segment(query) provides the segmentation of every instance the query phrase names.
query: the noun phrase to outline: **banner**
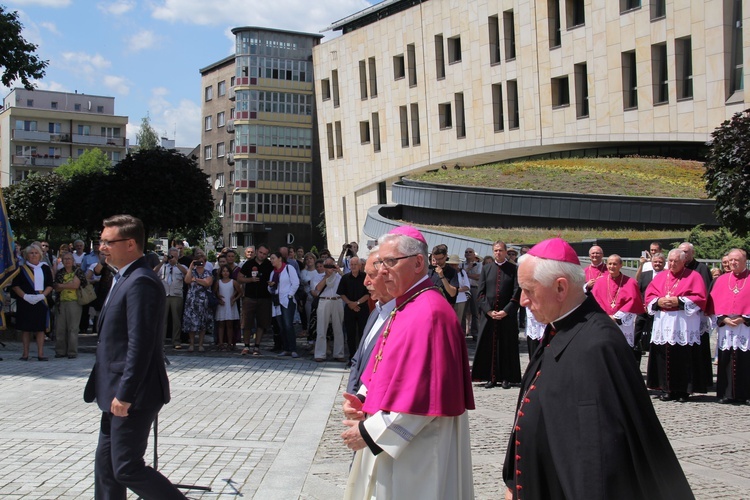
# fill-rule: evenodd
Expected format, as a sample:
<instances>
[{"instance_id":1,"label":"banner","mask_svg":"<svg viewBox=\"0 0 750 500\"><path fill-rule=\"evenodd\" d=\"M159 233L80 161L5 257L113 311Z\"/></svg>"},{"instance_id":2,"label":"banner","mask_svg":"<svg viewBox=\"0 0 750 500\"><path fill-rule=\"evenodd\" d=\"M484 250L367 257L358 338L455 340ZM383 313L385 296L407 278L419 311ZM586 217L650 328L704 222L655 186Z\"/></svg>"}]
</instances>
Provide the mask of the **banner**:
<instances>
[{"instance_id":1,"label":"banner","mask_svg":"<svg viewBox=\"0 0 750 500\"><path fill-rule=\"evenodd\" d=\"M14 243L6 208L2 193L0 190L0 289L4 288L8 285L18 272L18 266L14 249ZM5 295L0 293L0 330L6 330L5 314Z\"/></svg>"}]
</instances>

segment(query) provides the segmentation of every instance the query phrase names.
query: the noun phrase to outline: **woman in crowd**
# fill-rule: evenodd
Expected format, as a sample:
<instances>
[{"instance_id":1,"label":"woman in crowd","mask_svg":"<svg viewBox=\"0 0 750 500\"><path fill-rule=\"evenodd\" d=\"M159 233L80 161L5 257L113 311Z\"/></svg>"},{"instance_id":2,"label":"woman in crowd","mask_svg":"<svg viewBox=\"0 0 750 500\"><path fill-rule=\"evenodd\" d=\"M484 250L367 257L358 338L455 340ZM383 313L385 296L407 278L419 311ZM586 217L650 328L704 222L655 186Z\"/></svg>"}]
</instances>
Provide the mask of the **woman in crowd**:
<instances>
[{"instance_id":1,"label":"woman in crowd","mask_svg":"<svg viewBox=\"0 0 750 500\"><path fill-rule=\"evenodd\" d=\"M112 286L113 274L112 269L106 263L106 256L100 253L98 262L90 267L86 272L86 277L87 281L93 283L96 294L96 299L90 304L95 312L93 320L94 324L94 331L98 332L96 329L99 315Z\"/></svg>"},{"instance_id":2,"label":"woman in crowd","mask_svg":"<svg viewBox=\"0 0 750 500\"><path fill-rule=\"evenodd\" d=\"M315 267L315 263L316 259L314 254L308 252L303 259L303 265L300 272L301 278L300 286L305 291L304 312L304 316L306 320L303 325L303 334L308 334L310 327L309 328L312 303L313 298L310 292L313 280L317 275L318 273Z\"/></svg>"},{"instance_id":3,"label":"woman in crowd","mask_svg":"<svg viewBox=\"0 0 750 500\"><path fill-rule=\"evenodd\" d=\"M11 284L13 292L17 298L16 329L22 332L23 353L19 360L28 361L31 337L32 331L35 335L37 344L37 360L42 361L49 360L44 355L44 340L45 332L49 331L50 317L49 296L53 290L53 277L49 266L41 262L42 256L42 249L36 245L30 245L23 252L23 257L25 264L20 267L20 271Z\"/></svg>"},{"instance_id":4,"label":"woman in crowd","mask_svg":"<svg viewBox=\"0 0 750 500\"><path fill-rule=\"evenodd\" d=\"M277 317L281 332L282 350L277 356L290 356L294 358L300 357L296 351L296 337L293 324L294 313L296 306L296 302L294 296L300 284L298 275L295 269L290 270L280 252L273 252L269 258L274 270L268 285L268 290L272 294L273 308L272 316Z\"/></svg>"},{"instance_id":5,"label":"woman in crowd","mask_svg":"<svg viewBox=\"0 0 750 500\"><path fill-rule=\"evenodd\" d=\"M78 296L77 291L88 284L83 270L76 266L72 253L66 253L61 256L63 267L57 271L54 280L54 289L58 295L55 329L56 334L55 357L60 358L67 356L70 360L77 357L77 353L79 326L82 308L78 303Z\"/></svg>"},{"instance_id":6,"label":"woman in crowd","mask_svg":"<svg viewBox=\"0 0 750 500\"><path fill-rule=\"evenodd\" d=\"M234 339L234 321L239 320L239 314L237 305L237 301L242 297L243 291L239 283L231 277L231 269L226 265L222 265L218 271L218 277L213 286L214 293L218 299L219 303L216 309L215 317L218 340L219 350L223 351L230 350L234 350L235 346ZM224 342L226 337L227 343Z\"/></svg>"},{"instance_id":7,"label":"woman in crowd","mask_svg":"<svg viewBox=\"0 0 750 500\"><path fill-rule=\"evenodd\" d=\"M459 322L462 321L467 303L468 298L466 294L470 291L470 283L467 273L460 267L460 260L457 254L451 254L446 264L451 266L456 272L458 276L459 286L456 296L456 301L453 307L457 315Z\"/></svg>"},{"instance_id":8,"label":"woman in crowd","mask_svg":"<svg viewBox=\"0 0 750 500\"><path fill-rule=\"evenodd\" d=\"M189 333L189 343L188 352L193 352L195 337L198 333L198 352L205 352L203 344L206 330L213 321L208 299L208 289L212 286L213 280L211 272L206 269L204 260L197 258L190 263L187 275L184 278L184 283L189 287L185 303L183 317L183 329Z\"/></svg>"},{"instance_id":9,"label":"woman in crowd","mask_svg":"<svg viewBox=\"0 0 750 500\"><path fill-rule=\"evenodd\" d=\"M72 249L70 244L61 244L58 252L57 257L55 260L55 270L59 270L63 267L62 260L62 256L67 253L72 253Z\"/></svg>"}]
</instances>

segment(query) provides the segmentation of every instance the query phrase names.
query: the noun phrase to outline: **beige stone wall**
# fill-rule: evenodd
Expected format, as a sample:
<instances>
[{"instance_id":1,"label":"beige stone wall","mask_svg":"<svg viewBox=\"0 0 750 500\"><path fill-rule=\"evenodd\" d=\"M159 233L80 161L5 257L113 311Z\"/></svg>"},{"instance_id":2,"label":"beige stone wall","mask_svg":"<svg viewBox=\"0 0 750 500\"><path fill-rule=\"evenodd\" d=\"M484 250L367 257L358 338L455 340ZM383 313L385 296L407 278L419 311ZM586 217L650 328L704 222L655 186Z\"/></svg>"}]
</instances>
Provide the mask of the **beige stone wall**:
<instances>
[{"instance_id":1,"label":"beige stone wall","mask_svg":"<svg viewBox=\"0 0 750 500\"><path fill-rule=\"evenodd\" d=\"M729 99L730 0L666 0L666 16L652 21L649 2L643 0L641 8L622 13L617 0L584 0L585 25L567 29L566 0L560 0L561 46L550 49L547 1L521 0L432 0L328 41L314 49L317 107L329 247L337 249L342 242L360 238L367 209L377 202L377 183L386 182L388 186L402 175L448 165L470 165L552 151L611 145L626 142L678 141L705 142L718 124L748 106L741 92ZM677 101L675 38L692 37L693 99ZM667 45L668 103L653 105L651 45L663 43ZM635 50L636 57L638 108L623 110L622 52ZM589 117L577 119L574 66L586 62L589 99ZM413 104L419 111L420 144L402 147L400 107L407 106L410 123ZM409 43L415 46L417 85L409 86L408 69L406 78L394 79L394 56L406 54ZM374 56L377 70L377 97L361 98L360 61L368 62ZM360 121L371 121L372 113L379 113L381 150L375 153L372 142L361 144ZM495 132L493 122L492 84L502 84L505 116L504 131ZM508 128L508 80L517 81L520 112L518 129ZM517 57L506 61L503 13L513 10ZM341 121L343 157L329 159L326 126ZM569 77L570 105L552 108L552 78ZM489 15L499 18L501 63L490 64ZM332 99L322 100L322 79L331 79L333 70L338 72L340 105L335 107ZM454 95L463 92L467 136L457 139ZM442 35L445 58L445 78L437 79L435 35ZM439 103L451 102L454 127L442 130L439 125ZM461 37L461 61L449 65L447 39ZM750 58L750 28L743 32L744 60ZM750 18L750 5L742 16Z\"/></svg>"}]
</instances>

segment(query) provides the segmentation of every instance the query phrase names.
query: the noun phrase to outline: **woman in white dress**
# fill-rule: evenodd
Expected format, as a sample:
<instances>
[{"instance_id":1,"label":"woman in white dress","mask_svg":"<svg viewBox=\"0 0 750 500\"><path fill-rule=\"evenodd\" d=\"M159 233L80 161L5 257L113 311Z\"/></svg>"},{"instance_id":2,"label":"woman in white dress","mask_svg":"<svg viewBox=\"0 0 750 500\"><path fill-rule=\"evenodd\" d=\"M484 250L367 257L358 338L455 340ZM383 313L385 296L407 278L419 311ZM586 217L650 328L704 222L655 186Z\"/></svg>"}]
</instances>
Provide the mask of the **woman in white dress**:
<instances>
[{"instance_id":1,"label":"woman in white dress","mask_svg":"<svg viewBox=\"0 0 750 500\"><path fill-rule=\"evenodd\" d=\"M215 316L218 339L219 350L223 351L230 350L234 350L234 321L239 319L239 314L237 305L237 301L242 297L243 293L241 286L237 281L231 278L231 271L227 265L222 265L218 272L219 279L214 283L213 290L219 301L219 304L216 308ZM229 343L224 343L225 335Z\"/></svg>"}]
</instances>

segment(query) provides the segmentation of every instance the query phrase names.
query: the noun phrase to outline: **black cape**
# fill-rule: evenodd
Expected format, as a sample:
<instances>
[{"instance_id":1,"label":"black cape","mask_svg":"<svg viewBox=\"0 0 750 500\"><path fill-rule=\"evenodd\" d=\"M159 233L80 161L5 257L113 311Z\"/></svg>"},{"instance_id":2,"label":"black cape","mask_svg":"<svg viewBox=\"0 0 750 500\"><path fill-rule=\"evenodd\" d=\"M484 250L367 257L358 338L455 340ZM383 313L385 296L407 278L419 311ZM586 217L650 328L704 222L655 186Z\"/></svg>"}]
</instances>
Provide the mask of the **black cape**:
<instances>
[{"instance_id":1,"label":"black cape","mask_svg":"<svg viewBox=\"0 0 750 500\"><path fill-rule=\"evenodd\" d=\"M523 379L516 419L507 450L503 471L503 479L516 498L545 500L550 499L692 499L693 495L679 463L656 415L630 348L618 327L590 297L577 310L553 325L557 331L553 337L548 332L532 358Z\"/></svg>"}]
</instances>

